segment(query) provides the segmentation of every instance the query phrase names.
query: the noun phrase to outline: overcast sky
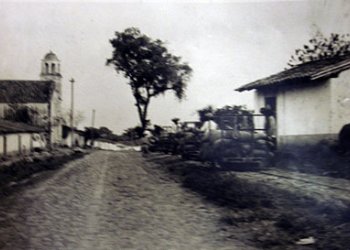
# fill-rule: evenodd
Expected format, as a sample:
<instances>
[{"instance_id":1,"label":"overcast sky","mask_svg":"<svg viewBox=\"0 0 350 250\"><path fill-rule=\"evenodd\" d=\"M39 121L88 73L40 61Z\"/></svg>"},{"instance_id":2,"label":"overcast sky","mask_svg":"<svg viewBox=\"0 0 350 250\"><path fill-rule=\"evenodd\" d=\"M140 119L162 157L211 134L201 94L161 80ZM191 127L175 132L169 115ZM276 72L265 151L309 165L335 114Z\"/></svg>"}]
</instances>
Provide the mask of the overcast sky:
<instances>
[{"instance_id":1,"label":"overcast sky","mask_svg":"<svg viewBox=\"0 0 350 250\"><path fill-rule=\"evenodd\" d=\"M23 79L34 80L39 79L41 59L51 49L61 61L61 72L63 76L64 106L69 107L70 78L75 78L75 109L84 112L86 120L80 126L91 125L91 109L96 109L96 126L106 126L118 133L139 123L133 98L126 80L116 74L113 68L105 66L106 59L111 56L112 50L109 39L113 38L115 31L121 31L129 27L137 27L144 33L153 38L165 41L168 48L173 54L179 56L193 68L193 75L186 92L187 98L179 103L171 93L153 100L150 109L150 117L153 124L170 124L171 118L178 117L182 120L197 120L196 110L208 105L219 107L236 104L245 104L249 107L253 107L252 92L237 93L233 90L242 85L278 72L284 69L289 58L295 49L303 45L318 29L326 35L330 33L350 33L350 1L345 0L333 1L234 1L203 1L199 3L188 1L160 1L156 2L142 1L124 3L113 1L104 2L62 1L50 1L30 2L26 1L8 2L0 0L0 79Z\"/></svg>"}]
</instances>

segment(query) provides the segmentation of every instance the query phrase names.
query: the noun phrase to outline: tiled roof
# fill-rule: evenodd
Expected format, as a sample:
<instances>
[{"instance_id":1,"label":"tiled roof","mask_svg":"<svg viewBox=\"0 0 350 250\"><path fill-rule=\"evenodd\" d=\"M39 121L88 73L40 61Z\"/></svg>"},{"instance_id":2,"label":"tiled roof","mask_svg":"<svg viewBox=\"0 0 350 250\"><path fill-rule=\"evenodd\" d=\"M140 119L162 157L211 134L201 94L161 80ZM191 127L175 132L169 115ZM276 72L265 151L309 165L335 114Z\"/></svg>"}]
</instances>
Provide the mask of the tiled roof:
<instances>
[{"instance_id":1,"label":"tiled roof","mask_svg":"<svg viewBox=\"0 0 350 250\"><path fill-rule=\"evenodd\" d=\"M0 120L0 134L16 133L23 132L21 133L30 132L34 132L38 133L40 132L44 132L45 130L44 128L32 126L24 123L21 123L4 120Z\"/></svg>"},{"instance_id":2,"label":"tiled roof","mask_svg":"<svg viewBox=\"0 0 350 250\"><path fill-rule=\"evenodd\" d=\"M80 130L75 127L73 128L74 132L75 132L80 135L85 135L85 131L84 130ZM62 125L62 128L64 131L71 132L71 130L72 130L70 126L66 125Z\"/></svg>"},{"instance_id":3,"label":"tiled roof","mask_svg":"<svg viewBox=\"0 0 350 250\"><path fill-rule=\"evenodd\" d=\"M17 80L0 80L0 103L45 103L49 101L51 97L54 86L54 83L51 81L39 81Z\"/></svg>"},{"instance_id":4,"label":"tiled roof","mask_svg":"<svg viewBox=\"0 0 350 250\"><path fill-rule=\"evenodd\" d=\"M323 78L328 78L333 76L341 72L350 68L350 55L330 58L306 63L298 65L292 68L285 70L281 72L259 80L250 83L242 86L236 89L236 91L243 91L248 90L265 88L277 86L287 84L296 84L301 83L307 81L312 81Z\"/></svg>"}]
</instances>

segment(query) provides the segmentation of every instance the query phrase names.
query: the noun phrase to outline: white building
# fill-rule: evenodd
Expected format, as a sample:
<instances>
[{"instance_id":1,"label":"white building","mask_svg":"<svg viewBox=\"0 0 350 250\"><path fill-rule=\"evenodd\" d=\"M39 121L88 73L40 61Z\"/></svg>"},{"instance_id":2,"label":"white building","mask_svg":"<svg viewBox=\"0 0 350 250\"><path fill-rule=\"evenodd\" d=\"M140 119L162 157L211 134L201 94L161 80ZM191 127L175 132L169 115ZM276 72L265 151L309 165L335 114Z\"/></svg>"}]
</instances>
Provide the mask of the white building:
<instances>
[{"instance_id":1,"label":"white building","mask_svg":"<svg viewBox=\"0 0 350 250\"><path fill-rule=\"evenodd\" d=\"M245 85L235 90L238 91L255 90L255 106L256 112L259 112L260 108L269 105L276 114L277 126L277 140L278 146L314 144L322 140L332 140L337 139L338 134L343 125L350 123L350 55L346 56L305 63L260 80Z\"/></svg>"},{"instance_id":2,"label":"white building","mask_svg":"<svg viewBox=\"0 0 350 250\"><path fill-rule=\"evenodd\" d=\"M46 147L46 142L43 134L45 131L44 129L28 125L28 124L12 122L3 120L0 120L0 155L16 155L20 154L23 155L27 154L36 149L42 149Z\"/></svg>"},{"instance_id":3,"label":"white building","mask_svg":"<svg viewBox=\"0 0 350 250\"><path fill-rule=\"evenodd\" d=\"M61 104L62 98L61 81L62 77L60 73L60 62L57 57L53 52L49 52L44 57L41 64L41 71L40 76L41 80L0 80L0 119L7 118L14 111L26 107L30 108L30 114L32 122L32 125L43 127L45 128L50 136L50 140L52 144L58 144L61 142L62 134L62 123Z\"/></svg>"},{"instance_id":4,"label":"white building","mask_svg":"<svg viewBox=\"0 0 350 250\"><path fill-rule=\"evenodd\" d=\"M61 145L67 146L68 147L72 147L72 143L73 143L73 147L84 147L85 145L85 131L79 130L76 128L71 129L69 126L63 125L62 128L62 140Z\"/></svg>"}]
</instances>

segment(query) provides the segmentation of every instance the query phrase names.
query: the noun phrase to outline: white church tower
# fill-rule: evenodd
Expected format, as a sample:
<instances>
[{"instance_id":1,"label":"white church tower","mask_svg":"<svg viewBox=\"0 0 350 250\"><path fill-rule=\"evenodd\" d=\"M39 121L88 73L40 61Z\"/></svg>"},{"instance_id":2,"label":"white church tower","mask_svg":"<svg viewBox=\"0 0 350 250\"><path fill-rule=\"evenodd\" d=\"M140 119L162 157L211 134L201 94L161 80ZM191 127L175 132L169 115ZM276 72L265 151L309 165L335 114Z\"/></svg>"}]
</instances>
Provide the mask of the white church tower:
<instances>
[{"instance_id":1,"label":"white church tower","mask_svg":"<svg viewBox=\"0 0 350 250\"><path fill-rule=\"evenodd\" d=\"M46 54L42 60L41 66L41 70L40 79L44 81L50 81L54 82L54 90L51 103L51 113L50 117L51 125L51 142L54 144L60 144L62 140L62 112L61 108L62 98L62 76L60 72L60 61L56 55L56 54L51 51Z\"/></svg>"},{"instance_id":2,"label":"white church tower","mask_svg":"<svg viewBox=\"0 0 350 250\"><path fill-rule=\"evenodd\" d=\"M40 76L41 80L50 80L55 82L55 90L57 93L59 98L61 99L62 97L62 89L61 82L62 76L60 72L60 62L56 55L56 54L51 51L50 52L46 54L42 60L41 72Z\"/></svg>"}]
</instances>

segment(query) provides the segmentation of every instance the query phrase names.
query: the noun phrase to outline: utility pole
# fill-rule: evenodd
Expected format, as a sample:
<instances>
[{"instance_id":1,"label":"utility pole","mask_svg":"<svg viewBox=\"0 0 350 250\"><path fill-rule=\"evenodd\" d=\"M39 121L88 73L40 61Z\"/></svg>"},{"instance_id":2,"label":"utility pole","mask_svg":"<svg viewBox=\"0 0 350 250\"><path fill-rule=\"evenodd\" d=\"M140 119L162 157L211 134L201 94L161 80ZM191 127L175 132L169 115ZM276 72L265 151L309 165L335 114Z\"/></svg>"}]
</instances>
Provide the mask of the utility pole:
<instances>
[{"instance_id":1,"label":"utility pole","mask_svg":"<svg viewBox=\"0 0 350 250\"><path fill-rule=\"evenodd\" d=\"M93 131L95 124L95 109L93 109L92 112L92 116L91 131L91 147L93 147L94 141L94 131Z\"/></svg>"},{"instance_id":2,"label":"utility pole","mask_svg":"<svg viewBox=\"0 0 350 250\"><path fill-rule=\"evenodd\" d=\"M70 80L71 84L71 112L70 119L71 135L71 146L73 149L74 145L74 84L75 80L73 78Z\"/></svg>"}]
</instances>

